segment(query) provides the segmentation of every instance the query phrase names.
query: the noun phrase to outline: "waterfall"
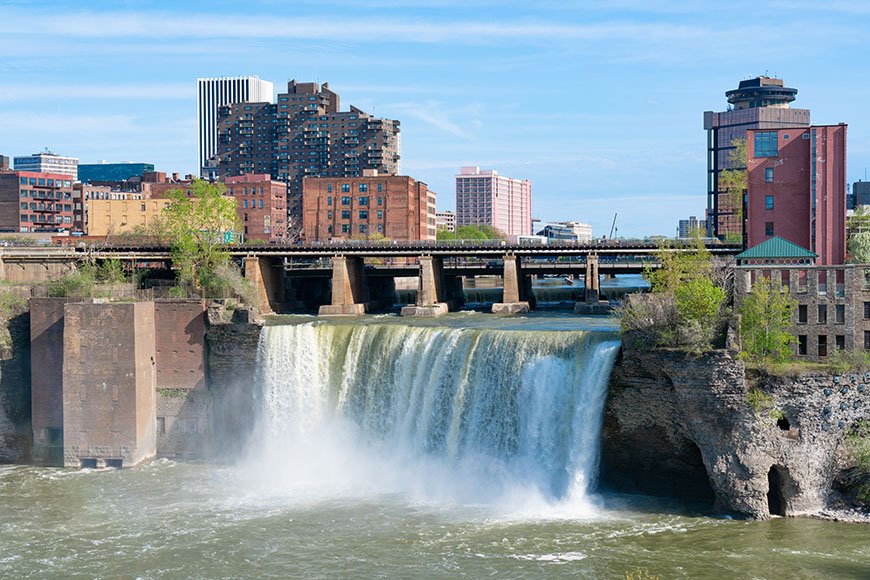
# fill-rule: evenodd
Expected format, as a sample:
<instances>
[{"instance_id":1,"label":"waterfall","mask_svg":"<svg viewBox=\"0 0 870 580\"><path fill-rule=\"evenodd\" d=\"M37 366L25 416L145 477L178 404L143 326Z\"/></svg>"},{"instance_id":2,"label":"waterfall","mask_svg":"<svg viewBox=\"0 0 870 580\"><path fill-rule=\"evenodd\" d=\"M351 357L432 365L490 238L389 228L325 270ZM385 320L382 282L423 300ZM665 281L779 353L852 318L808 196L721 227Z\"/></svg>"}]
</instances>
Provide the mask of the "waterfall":
<instances>
[{"instance_id":1,"label":"waterfall","mask_svg":"<svg viewBox=\"0 0 870 580\"><path fill-rule=\"evenodd\" d=\"M462 502L488 503L536 498L547 504L584 502L595 483L599 452L599 435L609 375L619 344L615 331L523 331L381 323L317 322L264 327L259 350L263 406L252 455L265 466L261 476L280 480L280 484L297 491L410 493Z\"/></svg>"}]
</instances>

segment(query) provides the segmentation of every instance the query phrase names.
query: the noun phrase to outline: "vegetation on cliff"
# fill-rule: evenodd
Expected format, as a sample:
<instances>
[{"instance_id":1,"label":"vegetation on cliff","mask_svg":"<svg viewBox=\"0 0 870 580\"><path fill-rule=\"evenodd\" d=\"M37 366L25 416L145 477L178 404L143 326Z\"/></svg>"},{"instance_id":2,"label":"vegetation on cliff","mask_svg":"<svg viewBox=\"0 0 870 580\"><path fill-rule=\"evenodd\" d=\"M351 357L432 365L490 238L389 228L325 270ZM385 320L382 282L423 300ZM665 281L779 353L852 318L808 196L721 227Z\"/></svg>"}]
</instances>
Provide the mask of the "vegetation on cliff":
<instances>
[{"instance_id":1,"label":"vegetation on cliff","mask_svg":"<svg viewBox=\"0 0 870 580\"><path fill-rule=\"evenodd\" d=\"M623 331L632 333L647 345L679 348L698 354L708 351L721 341L725 322L727 318L725 277L714 266L712 259L701 238L696 236L691 251L678 251L666 242L661 243L657 256L660 267L645 273L651 284L651 294L629 296L620 310Z\"/></svg>"},{"instance_id":2,"label":"vegetation on cliff","mask_svg":"<svg viewBox=\"0 0 870 580\"><path fill-rule=\"evenodd\" d=\"M792 311L795 307L795 301L790 295L787 287L783 287L762 276L753 284L751 292L746 295L738 309L741 350L740 355L741 359L763 367L789 361L793 355L792 347L796 340L790 329Z\"/></svg>"},{"instance_id":3,"label":"vegetation on cliff","mask_svg":"<svg viewBox=\"0 0 870 580\"><path fill-rule=\"evenodd\" d=\"M855 483L856 499L866 506L870 506L870 421L864 419L857 422L846 439L846 446L854 466L853 479Z\"/></svg>"}]
</instances>

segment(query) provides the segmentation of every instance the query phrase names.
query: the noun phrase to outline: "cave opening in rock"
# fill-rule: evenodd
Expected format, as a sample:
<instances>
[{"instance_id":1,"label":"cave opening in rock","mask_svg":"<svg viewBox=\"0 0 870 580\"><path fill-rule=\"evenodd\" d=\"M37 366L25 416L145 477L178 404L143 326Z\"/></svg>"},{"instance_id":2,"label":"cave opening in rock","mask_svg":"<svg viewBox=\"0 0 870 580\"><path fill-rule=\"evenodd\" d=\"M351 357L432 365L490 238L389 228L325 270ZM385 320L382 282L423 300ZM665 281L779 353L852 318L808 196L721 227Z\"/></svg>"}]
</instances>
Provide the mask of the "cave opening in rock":
<instances>
[{"instance_id":1,"label":"cave opening in rock","mask_svg":"<svg viewBox=\"0 0 870 580\"><path fill-rule=\"evenodd\" d=\"M779 467L774 465L770 469L768 475L768 485L769 487L767 495L769 510L770 515L785 516L785 506L786 504L783 489L784 477Z\"/></svg>"},{"instance_id":2,"label":"cave opening in rock","mask_svg":"<svg viewBox=\"0 0 870 580\"><path fill-rule=\"evenodd\" d=\"M790 424L787 418L783 416L777 420L777 425L781 430L785 431L789 431L790 429Z\"/></svg>"}]
</instances>

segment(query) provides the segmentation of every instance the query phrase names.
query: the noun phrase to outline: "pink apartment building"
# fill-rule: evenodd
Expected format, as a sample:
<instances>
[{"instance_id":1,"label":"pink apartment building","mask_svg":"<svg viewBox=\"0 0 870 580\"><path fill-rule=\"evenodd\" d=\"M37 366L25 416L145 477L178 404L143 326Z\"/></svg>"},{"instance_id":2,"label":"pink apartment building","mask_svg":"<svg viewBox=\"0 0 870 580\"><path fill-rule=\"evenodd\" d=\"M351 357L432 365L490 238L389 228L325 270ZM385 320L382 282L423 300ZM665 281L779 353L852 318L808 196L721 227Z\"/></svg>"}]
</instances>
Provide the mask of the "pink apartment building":
<instances>
[{"instance_id":1,"label":"pink apartment building","mask_svg":"<svg viewBox=\"0 0 870 580\"><path fill-rule=\"evenodd\" d=\"M456 225L489 225L499 230L514 240L517 236L532 235L531 201L531 181L499 176L497 170L482 170L478 167L461 167L460 173L456 175Z\"/></svg>"},{"instance_id":2,"label":"pink apartment building","mask_svg":"<svg viewBox=\"0 0 870 580\"><path fill-rule=\"evenodd\" d=\"M807 127L771 130L760 129L748 131L748 202L747 221L748 247L751 248L777 235L817 254L817 265L834 265L844 263L846 255L846 124L833 125L815 125Z\"/></svg>"}]
</instances>

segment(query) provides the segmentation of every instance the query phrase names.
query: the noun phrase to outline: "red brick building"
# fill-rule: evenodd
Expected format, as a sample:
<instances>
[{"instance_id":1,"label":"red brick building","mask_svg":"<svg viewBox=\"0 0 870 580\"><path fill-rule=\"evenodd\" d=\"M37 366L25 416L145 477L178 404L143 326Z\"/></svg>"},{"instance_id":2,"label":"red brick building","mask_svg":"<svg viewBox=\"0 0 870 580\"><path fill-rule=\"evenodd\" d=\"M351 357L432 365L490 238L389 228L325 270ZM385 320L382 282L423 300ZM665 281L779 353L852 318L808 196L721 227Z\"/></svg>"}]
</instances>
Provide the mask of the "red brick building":
<instances>
[{"instance_id":1,"label":"red brick building","mask_svg":"<svg viewBox=\"0 0 870 580\"><path fill-rule=\"evenodd\" d=\"M36 232L69 232L74 230L73 217L73 179L70 175L21 171L0 172L0 231L25 233Z\"/></svg>"},{"instance_id":2,"label":"red brick building","mask_svg":"<svg viewBox=\"0 0 870 580\"><path fill-rule=\"evenodd\" d=\"M844 263L846 255L846 124L772 130L749 130L748 135L748 202L747 221L748 247L753 247L776 235L818 255L817 265L834 265Z\"/></svg>"},{"instance_id":3,"label":"red brick building","mask_svg":"<svg viewBox=\"0 0 870 580\"><path fill-rule=\"evenodd\" d=\"M267 174L249 174L225 178L225 184L227 189L226 194L236 198L239 219L244 227L245 238L277 242L283 240L286 229L287 211L286 207L287 183L274 180Z\"/></svg>"},{"instance_id":4,"label":"red brick building","mask_svg":"<svg viewBox=\"0 0 870 580\"><path fill-rule=\"evenodd\" d=\"M406 176L378 175L376 171L367 170L362 177L305 178L303 185L303 227L305 240L309 242L336 239L362 238L378 234L394 240L434 240L436 236L436 194L423 183Z\"/></svg>"}]
</instances>

